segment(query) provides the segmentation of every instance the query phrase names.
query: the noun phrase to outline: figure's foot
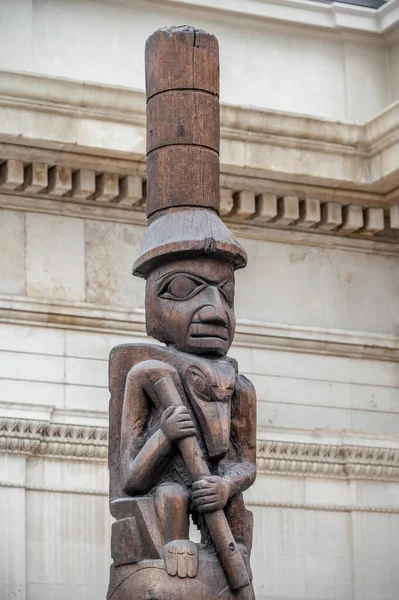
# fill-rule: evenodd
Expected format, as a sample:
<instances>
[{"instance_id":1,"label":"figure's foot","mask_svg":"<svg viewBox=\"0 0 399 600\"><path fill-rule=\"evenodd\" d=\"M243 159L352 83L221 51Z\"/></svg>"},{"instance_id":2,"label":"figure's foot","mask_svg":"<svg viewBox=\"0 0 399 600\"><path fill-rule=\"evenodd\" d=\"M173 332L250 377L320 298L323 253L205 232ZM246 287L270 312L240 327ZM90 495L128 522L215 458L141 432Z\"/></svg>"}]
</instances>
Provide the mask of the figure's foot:
<instances>
[{"instance_id":1,"label":"figure's foot","mask_svg":"<svg viewBox=\"0 0 399 600\"><path fill-rule=\"evenodd\" d=\"M168 574L172 576L177 576L181 578L190 577L196 577L198 564L197 547L195 543L189 540L183 539L185 540L173 540L165 545L163 551L163 556Z\"/></svg>"}]
</instances>

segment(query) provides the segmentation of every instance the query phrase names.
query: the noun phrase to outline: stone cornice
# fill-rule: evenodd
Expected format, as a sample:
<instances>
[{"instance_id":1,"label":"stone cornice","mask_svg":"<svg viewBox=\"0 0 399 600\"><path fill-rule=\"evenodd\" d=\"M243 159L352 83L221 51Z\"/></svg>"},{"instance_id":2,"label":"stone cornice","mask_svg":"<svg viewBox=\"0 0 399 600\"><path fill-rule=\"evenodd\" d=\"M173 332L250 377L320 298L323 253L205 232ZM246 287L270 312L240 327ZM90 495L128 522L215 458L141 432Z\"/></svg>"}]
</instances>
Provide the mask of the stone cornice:
<instances>
[{"instance_id":1,"label":"stone cornice","mask_svg":"<svg viewBox=\"0 0 399 600\"><path fill-rule=\"evenodd\" d=\"M259 22L267 22L291 25L298 27L329 30L335 32L358 32L383 37L398 22L398 2L394 0L376 10L360 6L338 3L326 4L304 0L183 0L146 0L152 4L171 6L209 13L224 19L253 19ZM123 0L125 4L130 0Z\"/></svg>"},{"instance_id":2,"label":"stone cornice","mask_svg":"<svg viewBox=\"0 0 399 600\"><path fill-rule=\"evenodd\" d=\"M387 448L353 445L335 445L257 440L257 464L259 474L266 474L347 479L360 479L390 481L399 481L399 448ZM24 419L0 418L0 452L42 457L105 462L107 458L108 429L104 427L85 426L62 424Z\"/></svg>"},{"instance_id":3,"label":"stone cornice","mask_svg":"<svg viewBox=\"0 0 399 600\"><path fill-rule=\"evenodd\" d=\"M273 323L267 323L238 319L234 345L240 347L281 349L290 351L343 356L350 358L371 358L396 362L399 361L399 337L394 335L384 335L362 332L325 329ZM80 302L49 301L45 299L0 294L0 322L44 326L48 326L125 335L133 338L145 336L145 319L143 310L132 311L116 306L109 306Z\"/></svg>"},{"instance_id":4,"label":"stone cornice","mask_svg":"<svg viewBox=\"0 0 399 600\"><path fill-rule=\"evenodd\" d=\"M269 180L283 192L309 194L373 206L389 206L395 203L399 184L399 165L397 146L399 142L399 103L395 103L363 125L336 122L331 120L268 110L221 105L221 156L222 186L229 187L222 177L242 177L250 179L250 188L258 185L257 180ZM104 162L117 159L125 170L129 169L128 162L133 159L140 163L145 162L145 102L143 92L129 89L13 72L0 71L0 141L15 145L13 151L22 158L25 154L20 145L31 146L31 161L36 147L37 160L48 160L50 149L54 164L68 164L72 154L79 154L81 162L98 164L94 157L101 156Z\"/></svg>"}]
</instances>

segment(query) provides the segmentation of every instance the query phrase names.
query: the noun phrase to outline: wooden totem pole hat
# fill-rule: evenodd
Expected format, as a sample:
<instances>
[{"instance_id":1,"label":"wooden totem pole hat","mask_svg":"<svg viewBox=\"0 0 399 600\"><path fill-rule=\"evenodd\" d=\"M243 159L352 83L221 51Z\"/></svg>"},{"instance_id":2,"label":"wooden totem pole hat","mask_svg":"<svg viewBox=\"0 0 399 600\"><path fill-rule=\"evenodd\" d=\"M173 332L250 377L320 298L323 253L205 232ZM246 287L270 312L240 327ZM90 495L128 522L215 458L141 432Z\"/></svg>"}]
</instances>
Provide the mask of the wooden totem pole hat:
<instances>
[{"instance_id":1,"label":"wooden totem pole hat","mask_svg":"<svg viewBox=\"0 0 399 600\"><path fill-rule=\"evenodd\" d=\"M222 258L231 262L235 269L245 267L247 260L246 253L220 218L219 161L220 122L219 113L219 61L218 42L214 36L188 26L161 28L146 41L147 141L147 209L148 228L141 252L133 267L133 274L146 278L150 270L166 260L188 256L205 255Z\"/></svg>"}]
</instances>

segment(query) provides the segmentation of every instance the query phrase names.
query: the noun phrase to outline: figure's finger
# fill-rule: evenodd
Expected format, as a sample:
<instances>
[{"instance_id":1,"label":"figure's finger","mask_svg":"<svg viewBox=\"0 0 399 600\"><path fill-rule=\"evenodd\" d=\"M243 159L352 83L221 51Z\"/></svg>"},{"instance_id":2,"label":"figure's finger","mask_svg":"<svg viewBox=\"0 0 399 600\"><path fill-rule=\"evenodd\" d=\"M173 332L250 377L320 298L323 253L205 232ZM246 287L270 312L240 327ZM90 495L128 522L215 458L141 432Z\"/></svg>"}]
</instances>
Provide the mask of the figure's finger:
<instances>
[{"instance_id":1,"label":"figure's finger","mask_svg":"<svg viewBox=\"0 0 399 600\"><path fill-rule=\"evenodd\" d=\"M197 564L198 562L197 553L193 554L189 554L187 557L187 576L191 578L196 577L197 573Z\"/></svg>"},{"instance_id":2,"label":"figure's finger","mask_svg":"<svg viewBox=\"0 0 399 600\"><path fill-rule=\"evenodd\" d=\"M209 506L209 505L213 505L219 502L219 498L215 495L212 495L207 497L199 498L193 502L195 507L196 508L201 512L203 508Z\"/></svg>"},{"instance_id":3,"label":"figure's finger","mask_svg":"<svg viewBox=\"0 0 399 600\"><path fill-rule=\"evenodd\" d=\"M187 408L188 407L182 406L175 406L174 409L175 407L176 414L190 414Z\"/></svg>"},{"instance_id":4,"label":"figure's finger","mask_svg":"<svg viewBox=\"0 0 399 600\"><path fill-rule=\"evenodd\" d=\"M216 502L209 504L205 504L198 507L197 508L200 513L206 513L213 512L220 509L221 507L219 503L217 502Z\"/></svg>"},{"instance_id":5,"label":"figure's finger","mask_svg":"<svg viewBox=\"0 0 399 600\"><path fill-rule=\"evenodd\" d=\"M170 406L163 411L163 415L161 415L165 418L169 418L174 412L176 407L174 406Z\"/></svg>"},{"instance_id":6,"label":"figure's finger","mask_svg":"<svg viewBox=\"0 0 399 600\"><path fill-rule=\"evenodd\" d=\"M177 422L181 422L188 421L192 422L192 419L190 415L189 414L185 414L183 415L179 415L175 417Z\"/></svg>"},{"instance_id":7,"label":"figure's finger","mask_svg":"<svg viewBox=\"0 0 399 600\"><path fill-rule=\"evenodd\" d=\"M192 488L193 491L209 487L211 484L207 482L204 478L201 479L195 482L194 483L193 481Z\"/></svg>"},{"instance_id":8,"label":"figure's finger","mask_svg":"<svg viewBox=\"0 0 399 600\"><path fill-rule=\"evenodd\" d=\"M187 437L194 436L196 435L196 431L195 428L186 428L179 430L180 436L181 437Z\"/></svg>"},{"instance_id":9,"label":"figure's finger","mask_svg":"<svg viewBox=\"0 0 399 600\"><path fill-rule=\"evenodd\" d=\"M165 553L165 562L168 574L174 577L177 573L178 564L177 561L177 556L175 548L171 547L168 547Z\"/></svg>"},{"instance_id":10,"label":"figure's finger","mask_svg":"<svg viewBox=\"0 0 399 600\"><path fill-rule=\"evenodd\" d=\"M177 557L177 573L178 577L183 578L187 577L187 557L186 553L182 553L184 554L178 554Z\"/></svg>"},{"instance_id":11,"label":"figure's finger","mask_svg":"<svg viewBox=\"0 0 399 600\"><path fill-rule=\"evenodd\" d=\"M221 477L215 476L209 476L204 478L207 482L212 483L217 483L220 478Z\"/></svg>"},{"instance_id":12,"label":"figure's finger","mask_svg":"<svg viewBox=\"0 0 399 600\"><path fill-rule=\"evenodd\" d=\"M206 497L208 496L215 495L215 491L214 488L207 488L198 490L192 492L192 499L195 500L198 498Z\"/></svg>"}]
</instances>

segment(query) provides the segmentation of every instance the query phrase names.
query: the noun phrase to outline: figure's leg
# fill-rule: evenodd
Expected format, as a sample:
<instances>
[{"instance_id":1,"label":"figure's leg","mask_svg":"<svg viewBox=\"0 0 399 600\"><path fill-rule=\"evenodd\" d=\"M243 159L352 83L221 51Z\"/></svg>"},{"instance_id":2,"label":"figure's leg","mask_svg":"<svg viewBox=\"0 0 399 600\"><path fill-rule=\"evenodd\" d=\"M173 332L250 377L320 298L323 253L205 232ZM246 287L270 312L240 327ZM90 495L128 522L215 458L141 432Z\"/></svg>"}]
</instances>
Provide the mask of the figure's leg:
<instances>
[{"instance_id":1,"label":"figure's leg","mask_svg":"<svg viewBox=\"0 0 399 600\"><path fill-rule=\"evenodd\" d=\"M225 510L226 516L230 526L233 535L237 543L245 546L249 556L252 548L253 524L253 516L251 512L246 509L243 498L242 493L239 493L228 501Z\"/></svg>"},{"instance_id":2,"label":"figure's leg","mask_svg":"<svg viewBox=\"0 0 399 600\"><path fill-rule=\"evenodd\" d=\"M177 575L180 577L195 577L197 573L197 548L194 542L189 541L189 516L188 512L189 500L189 495L187 490L182 486L176 483L164 483L157 488L154 495L155 501L156 512L163 536L165 545L163 554L167 570L170 575Z\"/></svg>"},{"instance_id":3,"label":"figure's leg","mask_svg":"<svg viewBox=\"0 0 399 600\"><path fill-rule=\"evenodd\" d=\"M225 511L232 533L236 541L245 563L251 583L250 585L237 592L237 600L255 600L252 582L252 573L250 563L250 555L252 547L253 525L253 517L252 512L248 511L245 506L242 493L239 493L230 499L226 506Z\"/></svg>"},{"instance_id":4,"label":"figure's leg","mask_svg":"<svg viewBox=\"0 0 399 600\"><path fill-rule=\"evenodd\" d=\"M188 491L182 486L176 483L163 483L155 490L155 501L156 511L165 543L178 539L189 539L189 519L188 515L189 495Z\"/></svg>"}]
</instances>

